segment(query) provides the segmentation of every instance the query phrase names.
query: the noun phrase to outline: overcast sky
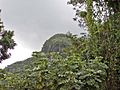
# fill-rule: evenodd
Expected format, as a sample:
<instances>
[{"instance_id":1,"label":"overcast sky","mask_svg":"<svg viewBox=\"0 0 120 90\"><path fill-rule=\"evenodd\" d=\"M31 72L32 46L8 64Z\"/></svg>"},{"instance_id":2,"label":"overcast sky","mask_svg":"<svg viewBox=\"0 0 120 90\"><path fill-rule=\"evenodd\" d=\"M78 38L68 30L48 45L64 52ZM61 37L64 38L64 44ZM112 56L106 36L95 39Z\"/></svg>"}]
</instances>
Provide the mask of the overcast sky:
<instances>
[{"instance_id":1,"label":"overcast sky","mask_svg":"<svg viewBox=\"0 0 120 90\"><path fill-rule=\"evenodd\" d=\"M34 51L40 51L43 44L48 38L57 33L65 33L69 31L74 33L75 34L79 34L80 32L84 32L79 26L78 28L78 23L73 21L72 18L73 18L75 13L73 10L71 5L67 5L67 1L69 0L0 0L0 7L2 10L1 17L6 29L14 30L15 31L15 35L14 38L18 45L16 46L15 50L12 51L12 56L10 59L3 61L0 67L5 67L5 66L17 61L22 60L31 56L31 53Z\"/></svg>"}]
</instances>

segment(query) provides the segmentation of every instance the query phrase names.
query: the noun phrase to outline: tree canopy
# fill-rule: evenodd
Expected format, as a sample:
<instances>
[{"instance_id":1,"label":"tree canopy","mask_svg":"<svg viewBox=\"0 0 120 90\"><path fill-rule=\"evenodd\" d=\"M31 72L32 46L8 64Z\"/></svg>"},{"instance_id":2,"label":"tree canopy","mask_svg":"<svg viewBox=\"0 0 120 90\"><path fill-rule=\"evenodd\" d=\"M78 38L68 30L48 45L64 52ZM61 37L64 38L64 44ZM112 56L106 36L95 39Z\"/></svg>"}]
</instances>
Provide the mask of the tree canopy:
<instances>
[{"instance_id":1,"label":"tree canopy","mask_svg":"<svg viewBox=\"0 0 120 90\"><path fill-rule=\"evenodd\" d=\"M118 69L120 64L119 60L120 56L120 46L119 48L120 40L119 34L120 32L120 1L118 0L70 0L68 3L73 5L74 6L74 10L76 10L76 17L73 19L78 21L80 21L79 22L81 26L85 26L89 33L89 39L88 37L87 47L85 47L89 50L87 50L88 54L87 53L88 61L90 58L94 58L97 56L102 56L103 58L103 62L107 64L109 68L107 70L106 88L106 90L118 90L119 88L120 83L119 76L119 69ZM80 9L83 8L84 6L84 9Z\"/></svg>"},{"instance_id":2,"label":"tree canopy","mask_svg":"<svg viewBox=\"0 0 120 90\"><path fill-rule=\"evenodd\" d=\"M4 27L2 20L1 22L1 17L0 19L0 62L2 62L4 60L9 58L11 54L7 52L10 50L8 49L14 49L14 47L16 44L13 38L12 37L14 36L14 32L13 31L5 30Z\"/></svg>"}]
</instances>

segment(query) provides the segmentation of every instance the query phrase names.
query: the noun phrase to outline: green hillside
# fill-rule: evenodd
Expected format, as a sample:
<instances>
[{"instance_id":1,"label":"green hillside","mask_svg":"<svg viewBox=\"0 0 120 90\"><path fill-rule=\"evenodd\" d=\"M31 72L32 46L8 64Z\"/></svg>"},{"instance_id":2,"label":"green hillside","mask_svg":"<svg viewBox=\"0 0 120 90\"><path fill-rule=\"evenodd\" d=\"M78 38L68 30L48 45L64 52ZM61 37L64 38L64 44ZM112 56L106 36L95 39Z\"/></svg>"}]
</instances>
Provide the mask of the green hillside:
<instances>
[{"instance_id":1,"label":"green hillside","mask_svg":"<svg viewBox=\"0 0 120 90\"><path fill-rule=\"evenodd\" d=\"M44 53L53 52L62 52L63 49L72 45L72 43L70 39L70 38L67 37L66 34L55 34L55 35L51 37L47 40L46 41L44 44L42 50L40 51ZM36 64L33 62L37 62L37 60L32 58L33 57L29 58L23 61L19 61L10 65L8 65L5 69L5 71L15 73L21 73L27 69L25 68L33 69L34 68L34 64ZM47 56L48 58L50 57L48 56Z\"/></svg>"},{"instance_id":2,"label":"green hillside","mask_svg":"<svg viewBox=\"0 0 120 90\"><path fill-rule=\"evenodd\" d=\"M7 66L4 70L12 73L18 73L22 72L26 69L28 65L32 66L32 62L33 62L32 58L29 58L23 61L19 61Z\"/></svg>"},{"instance_id":3,"label":"green hillside","mask_svg":"<svg viewBox=\"0 0 120 90\"><path fill-rule=\"evenodd\" d=\"M48 53L49 52L62 52L64 48L68 47L72 45L71 39L66 36L66 34L56 34L47 40L46 41L43 45L42 50L42 52Z\"/></svg>"}]
</instances>

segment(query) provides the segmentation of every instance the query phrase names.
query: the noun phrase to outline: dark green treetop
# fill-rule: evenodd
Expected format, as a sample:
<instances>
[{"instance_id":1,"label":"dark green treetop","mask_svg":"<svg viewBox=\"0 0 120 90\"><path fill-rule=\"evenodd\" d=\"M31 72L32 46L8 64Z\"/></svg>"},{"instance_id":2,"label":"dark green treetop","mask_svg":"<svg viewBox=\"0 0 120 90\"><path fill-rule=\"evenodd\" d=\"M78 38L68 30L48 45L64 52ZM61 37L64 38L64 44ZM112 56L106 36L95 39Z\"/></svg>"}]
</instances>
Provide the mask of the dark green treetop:
<instances>
[{"instance_id":1,"label":"dark green treetop","mask_svg":"<svg viewBox=\"0 0 120 90\"><path fill-rule=\"evenodd\" d=\"M4 60L9 58L11 54L10 54L8 50L13 49L14 49L14 47L16 44L13 38L12 37L14 36L14 32L13 31L5 30L3 25L3 21L2 23L1 19L0 17L0 62Z\"/></svg>"}]
</instances>

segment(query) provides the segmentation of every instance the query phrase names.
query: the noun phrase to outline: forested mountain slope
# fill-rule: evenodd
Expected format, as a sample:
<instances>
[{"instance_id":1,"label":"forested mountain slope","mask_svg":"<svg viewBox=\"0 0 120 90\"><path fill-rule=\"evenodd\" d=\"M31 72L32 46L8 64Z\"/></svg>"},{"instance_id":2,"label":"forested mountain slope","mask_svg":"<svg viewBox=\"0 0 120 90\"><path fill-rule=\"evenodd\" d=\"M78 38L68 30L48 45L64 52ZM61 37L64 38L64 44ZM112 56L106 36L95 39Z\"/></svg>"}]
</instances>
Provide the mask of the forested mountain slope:
<instances>
[{"instance_id":1,"label":"forested mountain slope","mask_svg":"<svg viewBox=\"0 0 120 90\"><path fill-rule=\"evenodd\" d=\"M61 52L64 50L62 49L68 47L72 45L71 39L66 36L68 35L64 34L56 34L47 40L46 41L43 45L42 52L48 53L49 52Z\"/></svg>"},{"instance_id":2,"label":"forested mountain slope","mask_svg":"<svg viewBox=\"0 0 120 90\"><path fill-rule=\"evenodd\" d=\"M25 69L28 65L32 66L32 62L33 62L32 58L29 58L23 61L19 61L7 66L5 69L5 71L11 72L14 73L19 73L25 70Z\"/></svg>"},{"instance_id":3,"label":"forested mountain slope","mask_svg":"<svg viewBox=\"0 0 120 90\"><path fill-rule=\"evenodd\" d=\"M70 38L66 36L68 35L65 34L56 34L54 35L47 40L46 41L43 45L43 47L41 51L41 52L45 53L54 52L62 52L64 48L68 47L72 45L72 42ZM29 58L23 61L19 61L10 65L8 65L5 69L5 71L15 73L21 73L25 70L27 69L25 68L33 69L34 68L34 64L36 63L33 63L38 61L36 59L35 61L32 57L30 58Z\"/></svg>"}]
</instances>

